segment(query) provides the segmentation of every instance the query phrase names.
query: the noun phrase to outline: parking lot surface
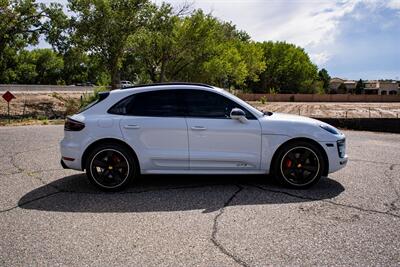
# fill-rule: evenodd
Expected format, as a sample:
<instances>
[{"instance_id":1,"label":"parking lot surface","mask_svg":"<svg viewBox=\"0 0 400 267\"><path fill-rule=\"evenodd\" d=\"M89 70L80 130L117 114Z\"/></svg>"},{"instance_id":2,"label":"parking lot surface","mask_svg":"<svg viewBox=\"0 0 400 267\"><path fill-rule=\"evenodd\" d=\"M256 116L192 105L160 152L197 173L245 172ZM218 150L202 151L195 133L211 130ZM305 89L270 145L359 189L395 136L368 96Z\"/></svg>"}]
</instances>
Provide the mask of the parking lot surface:
<instances>
[{"instance_id":1,"label":"parking lot surface","mask_svg":"<svg viewBox=\"0 0 400 267\"><path fill-rule=\"evenodd\" d=\"M209 266L321 265L400 265L400 135L346 131L349 162L346 168L323 179L315 186L307 190L293 190L282 188L264 176L143 176L126 190L118 193L101 193L90 185L83 173L62 169L60 165L58 144L63 134L62 126L29 126L25 127L0 127L0 266L71 265L75 266L88 265L186 266L190 265Z\"/></svg>"}]
</instances>

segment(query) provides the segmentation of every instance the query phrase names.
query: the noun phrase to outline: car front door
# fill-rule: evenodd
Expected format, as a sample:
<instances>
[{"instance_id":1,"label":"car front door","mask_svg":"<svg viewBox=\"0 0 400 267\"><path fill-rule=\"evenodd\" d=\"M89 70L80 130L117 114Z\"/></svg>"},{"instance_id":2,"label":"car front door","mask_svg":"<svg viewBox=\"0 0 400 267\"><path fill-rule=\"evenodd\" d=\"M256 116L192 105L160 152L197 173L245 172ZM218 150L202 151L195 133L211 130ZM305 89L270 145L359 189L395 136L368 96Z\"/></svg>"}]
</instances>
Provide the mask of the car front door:
<instances>
[{"instance_id":1,"label":"car front door","mask_svg":"<svg viewBox=\"0 0 400 267\"><path fill-rule=\"evenodd\" d=\"M247 170L258 170L260 167L261 143L261 127L259 121L252 114L235 102L216 92L201 90L185 90L183 97L186 107L186 119L188 127L189 145L189 162L191 170L199 170L203 169L212 170L218 170L222 172L231 172ZM233 108L239 108L246 112L247 121L243 122L230 118L229 114Z\"/></svg>"},{"instance_id":2,"label":"car front door","mask_svg":"<svg viewBox=\"0 0 400 267\"><path fill-rule=\"evenodd\" d=\"M151 173L164 172L178 170L187 170L189 167L187 124L177 103L177 99L176 90L160 90L134 94L121 101L111 109L111 113L124 115L120 121L120 128L125 139L138 155L139 161L143 172Z\"/></svg>"}]
</instances>

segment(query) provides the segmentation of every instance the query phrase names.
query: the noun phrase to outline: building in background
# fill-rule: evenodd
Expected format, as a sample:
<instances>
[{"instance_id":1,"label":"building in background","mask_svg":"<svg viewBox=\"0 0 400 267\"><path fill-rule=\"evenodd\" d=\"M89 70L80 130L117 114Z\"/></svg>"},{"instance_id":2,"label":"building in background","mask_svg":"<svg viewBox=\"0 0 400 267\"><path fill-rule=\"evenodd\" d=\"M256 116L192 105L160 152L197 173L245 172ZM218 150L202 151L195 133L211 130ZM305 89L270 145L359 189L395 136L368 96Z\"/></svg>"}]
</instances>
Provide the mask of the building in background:
<instances>
[{"instance_id":1,"label":"building in background","mask_svg":"<svg viewBox=\"0 0 400 267\"><path fill-rule=\"evenodd\" d=\"M364 81L364 86L363 93L365 94L378 95L379 93L379 82L376 80L366 80L368 81Z\"/></svg>"},{"instance_id":2,"label":"building in background","mask_svg":"<svg viewBox=\"0 0 400 267\"><path fill-rule=\"evenodd\" d=\"M379 95L400 95L400 81L390 80L367 80L363 82L363 87L362 94ZM354 93L357 85L357 81L351 80L347 80L336 77L331 79L329 86L329 93Z\"/></svg>"},{"instance_id":3,"label":"building in background","mask_svg":"<svg viewBox=\"0 0 400 267\"><path fill-rule=\"evenodd\" d=\"M348 80L344 81L344 84L346 89L346 93L350 93L354 94L355 92L357 82L353 80Z\"/></svg>"},{"instance_id":4,"label":"building in background","mask_svg":"<svg viewBox=\"0 0 400 267\"><path fill-rule=\"evenodd\" d=\"M379 80L379 85L380 95L396 95L400 94L399 87L400 83L398 81L388 80L381 80L380 82Z\"/></svg>"},{"instance_id":5,"label":"building in background","mask_svg":"<svg viewBox=\"0 0 400 267\"><path fill-rule=\"evenodd\" d=\"M338 93L339 89L339 87L346 81L342 79L337 77L334 77L333 79L332 77L329 83L328 90L329 93Z\"/></svg>"}]
</instances>

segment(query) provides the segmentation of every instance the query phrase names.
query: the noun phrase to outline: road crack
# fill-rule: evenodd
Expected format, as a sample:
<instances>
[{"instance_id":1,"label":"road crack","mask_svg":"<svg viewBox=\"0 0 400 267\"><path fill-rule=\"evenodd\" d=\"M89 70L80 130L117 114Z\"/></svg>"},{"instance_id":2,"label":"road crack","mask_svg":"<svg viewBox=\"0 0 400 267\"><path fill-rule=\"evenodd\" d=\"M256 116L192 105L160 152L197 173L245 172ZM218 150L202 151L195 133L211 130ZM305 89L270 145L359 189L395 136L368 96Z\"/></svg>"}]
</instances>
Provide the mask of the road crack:
<instances>
[{"instance_id":1,"label":"road crack","mask_svg":"<svg viewBox=\"0 0 400 267\"><path fill-rule=\"evenodd\" d=\"M331 200L321 199L305 196L303 196L284 191L276 190L267 188L257 185L252 184L249 186L252 186L265 191L282 194L290 196L296 198L302 199L304 200L319 201L337 206L339 206L345 208L355 209L362 212L377 214L381 214L393 217L400 218L400 215L394 214L387 211L381 211L372 209L368 209L353 205L349 204L339 203Z\"/></svg>"},{"instance_id":2,"label":"road crack","mask_svg":"<svg viewBox=\"0 0 400 267\"><path fill-rule=\"evenodd\" d=\"M399 163L395 163L376 161L360 159L352 159L352 161L354 161L370 163L378 164L387 166L388 164L389 166L389 170L386 170L383 172L385 176L389 181L391 186L391 188L394 192L396 196L395 199L388 204L389 208L388 212L392 211L396 211L400 209L400 207L397 207L396 203L400 201L400 193L395 184L393 181L393 177L388 172L394 170L395 167L400 165ZM390 213L390 214L394 215L391 213Z\"/></svg>"},{"instance_id":3,"label":"road crack","mask_svg":"<svg viewBox=\"0 0 400 267\"><path fill-rule=\"evenodd\" d=\"M0 157L1 158L8 157L9 159L9 161L13 168L14 168L18 171L3 173L5 172L0 172L0 175L6 176L8 175L12 175L17 174L24 173L28 170L24 170L26 169L20 167L16 162L16 157L19 155L26 153L52 149L56 147L57 146L48 146L50 147L34 149L17 152L13 154L9 155L4 155Z\"/></svg>"},{"instance_id":4,"label":"road crack","mask_svg":"<svg viewBox=\"0 0 400 267\"><path fill-rule=\"evenodd\" d=\"M388 212L392 211L396 211L400 209L400 208L396 206L396 203L400 201L400 193L397 188L395 184L393 179L394 179L390 173L389 175L389 171L393 171L394 169L398 164L392 164L389 168L389 170L385 170L384 173L384 174L389 181L393 190L396 195L396 198L389 203L389 208Z\"/></svg>"},{"instance_id":5,"label":"road crack","mask_svg":"<svg viewBox=\"0 0 400 267\"><path fill-rule=\"evenodd\" d=\"M217 215L214 217L211 238L212 243L218 248L220 252L232 259L237 263L242 266L249 266L246 262L241 259L236 255L231 252L230 252L218 241L217 236L219 228L218 229L219 223L219 218L224 214L225 210L226 207L230 205L230 204L233 200L243 189L243 187L237 184L238 190L236 190L224 204L222 208L218 211Z\"/></svg>"}]
</instances>

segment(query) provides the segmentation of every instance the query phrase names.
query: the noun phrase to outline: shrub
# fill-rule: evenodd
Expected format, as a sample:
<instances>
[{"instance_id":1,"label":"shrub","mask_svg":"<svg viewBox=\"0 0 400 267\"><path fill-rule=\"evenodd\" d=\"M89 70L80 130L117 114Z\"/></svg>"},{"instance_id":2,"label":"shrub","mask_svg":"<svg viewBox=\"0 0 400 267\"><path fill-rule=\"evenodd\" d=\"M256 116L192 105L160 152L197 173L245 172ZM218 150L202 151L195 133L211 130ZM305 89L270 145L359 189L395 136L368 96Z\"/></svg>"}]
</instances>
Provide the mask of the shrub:
<instances>
[{"instance_id":1,"label":"shrub","mask_svg":"<svg viewBox=\"0 0 400 267\"><path fill-rule=\"evenodd\" d=\"M260 100L262 104L266 104L267 100L266 96L262 96L260 99Z\"/></svg>"},{"instance_id":2,"label":"shrub","mask_svg":"<svg viewBox=\"0 0 400 267\"><path fill-rule=\"evenodd\" d=\"M93 93L89 92L90 93L83 93L83 94L80 101L80 105L79 109L81 109L85 107L89 104L95 101L99 98L99 93L103 92L108 91L108 88L104 86L102 86L94 89Z\"/></svg>"},{"instance_id":3,"label":"shrub","mask_svg":"<svg viewBox=\"0 0 400 267\"><path fill-rule=\"evenodd\" d=\"M54 92L51 96L55 98L61 102L65 109L64 114L64 116L70 115L75 113L80 109L80 105L79 100L76 99L68 96L62 96L61 94Z\"/></svg>"},{"instance_id":4,"label":"shrub","mask_svg":"<svg viewBox=\"0 0 400 267\"><path fill-rule=\"evenodd\" d=\"M65 116L71 115L76 113L81 109L85 107L89 104L95 101L99 98L99 93L101 92L108 91L108 87L96 87L93 92L89 92L85 93L81 96L80 100L68 96L64 96L58 93L53 93L52 96L61 102L65 108L64 115Z\"/></svg>"}]
</instances>

